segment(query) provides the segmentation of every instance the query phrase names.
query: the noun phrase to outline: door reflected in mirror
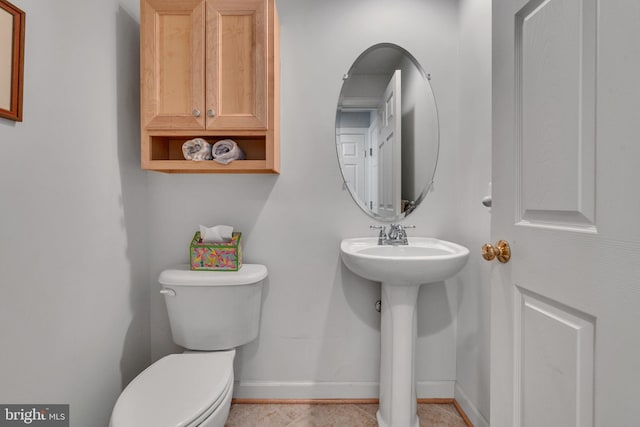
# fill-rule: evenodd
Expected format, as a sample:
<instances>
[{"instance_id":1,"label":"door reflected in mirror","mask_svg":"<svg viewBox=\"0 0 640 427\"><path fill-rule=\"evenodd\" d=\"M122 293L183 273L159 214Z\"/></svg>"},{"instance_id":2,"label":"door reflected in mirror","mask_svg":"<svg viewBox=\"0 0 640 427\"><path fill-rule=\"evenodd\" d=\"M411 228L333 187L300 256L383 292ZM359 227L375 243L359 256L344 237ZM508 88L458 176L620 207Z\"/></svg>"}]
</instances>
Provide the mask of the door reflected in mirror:
<instances>
[{"instance_id":1,"label":"door reflected in mirror","mask_svg":"<svg viewBox=\"0 0 640 427\"><path fill-rule=\"evenodd\" d=\"M356 203L371 217L385 221L396 221L409 215L423 199L430 189L437 164L439 141L438 121L436 104L428 78L422 67L410 53L397 45L385 43L372 46L360 55L345 76L338 103L336 118L336 142L338 159L345 183Z\"/></svg>"}]
</instances>

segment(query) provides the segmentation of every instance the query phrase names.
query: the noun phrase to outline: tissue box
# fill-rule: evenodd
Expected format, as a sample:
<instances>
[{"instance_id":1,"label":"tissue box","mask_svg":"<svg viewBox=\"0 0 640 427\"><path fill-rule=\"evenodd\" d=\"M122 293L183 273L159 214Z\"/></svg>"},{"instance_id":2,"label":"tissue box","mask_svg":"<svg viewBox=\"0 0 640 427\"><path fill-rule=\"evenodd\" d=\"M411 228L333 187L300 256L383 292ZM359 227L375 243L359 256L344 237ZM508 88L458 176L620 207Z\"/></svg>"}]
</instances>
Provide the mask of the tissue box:
<instances>
[{"instance_id":1,"label":"tissue box","mask_svg":"<svg viewBox=\"0 0 640 427\"><path fill-rule=\"evenodd\" d=\"M241 232L233 232L231 241L227 243L203 243L200 236L200 231L195 233L190 245L190 260L191 270L230 271L238 271L242 264Z\"/></svg>"}]
</instances>

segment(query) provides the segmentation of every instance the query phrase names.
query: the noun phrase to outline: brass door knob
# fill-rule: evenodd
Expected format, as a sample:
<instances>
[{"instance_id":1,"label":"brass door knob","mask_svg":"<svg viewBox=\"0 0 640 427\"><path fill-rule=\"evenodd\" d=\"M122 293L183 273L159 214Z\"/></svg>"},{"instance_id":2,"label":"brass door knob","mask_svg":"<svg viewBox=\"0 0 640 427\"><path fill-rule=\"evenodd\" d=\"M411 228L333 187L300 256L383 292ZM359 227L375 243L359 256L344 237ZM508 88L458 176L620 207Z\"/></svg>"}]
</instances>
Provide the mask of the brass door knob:
<instances>
[{"instance_id":1,"label":"brass door knob","mask_svg":"<svg viewBox=\"0 0 640 427\"><path fill-rule=\"evenodd\" d=\"M497 257L499 262L503 263L507 263L510 259L511 255L511 250L509 245L507 241L503 240L499 240L495 246L488 244L483 245L482 250L482 255L485 260L490 261Z\"/></svg>"}]
</instances>

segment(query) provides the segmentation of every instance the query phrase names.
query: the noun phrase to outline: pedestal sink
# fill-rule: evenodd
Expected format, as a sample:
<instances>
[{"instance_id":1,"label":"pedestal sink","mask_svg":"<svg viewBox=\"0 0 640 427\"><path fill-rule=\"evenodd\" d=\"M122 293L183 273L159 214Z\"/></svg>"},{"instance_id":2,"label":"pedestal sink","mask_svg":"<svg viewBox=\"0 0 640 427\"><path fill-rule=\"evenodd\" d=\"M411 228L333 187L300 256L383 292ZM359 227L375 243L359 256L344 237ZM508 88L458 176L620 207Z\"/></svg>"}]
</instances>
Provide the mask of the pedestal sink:
<instances>
[{"instance_id":1,"label":"pedestal sink","mask_svg":"<svg viewBox=\"0 0 640 427\"><path fill-rule=\"evenodd\" d=\"M409 237L409 244L396 246L386 245L378 245L378 237L343 239L340 246L343 263L353 272L364 278L382 283L380 401L377 419L380 427L419 427L419 421L417 415L415 381L415 345L417 324L416 307L419 288L421 284L443 281L459 272L467 261L469 250L461 245L433 238Z\"/></svg>"}]
</instances>

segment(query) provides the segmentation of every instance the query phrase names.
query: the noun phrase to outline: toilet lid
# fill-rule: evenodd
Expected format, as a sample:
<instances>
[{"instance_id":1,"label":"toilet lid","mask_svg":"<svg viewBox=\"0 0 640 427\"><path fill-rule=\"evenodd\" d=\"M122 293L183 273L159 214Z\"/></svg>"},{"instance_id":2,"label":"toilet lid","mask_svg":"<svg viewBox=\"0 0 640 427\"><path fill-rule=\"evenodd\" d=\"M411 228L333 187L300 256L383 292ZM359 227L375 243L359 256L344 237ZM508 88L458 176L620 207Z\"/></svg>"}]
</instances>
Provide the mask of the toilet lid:
<instances>
[{"instance_id":1,"label":"toilet lid","mask_svg":"<svg viewBox=\"0 0 640 427\"><path fill-rule=\"evenodd\" d=\"M208 287L215 286L250 285L262 281L267 277L268 273L266 266L258 264L243 264L238 271L213 271L191 270L189 264L180 266L162 271L158 279L159 283L163 285L174 286L206 286Z\"/></svg>"},{"instance_id":2,"label":"toilet lid","mask_svg":"<svg viewBox=\"0 0 640 427\"><path fill-rule=\"evenodd\" d=\"M128 385L120 396L113 411L111 426L156 426L187 427L197 420L201 419L203 414L212 412L224 399L225 392L229 391L233 378L233 362L235 350L219 352L185 353L166 356L156 362L140 374Z\"/></svg>"}]
</instances>

